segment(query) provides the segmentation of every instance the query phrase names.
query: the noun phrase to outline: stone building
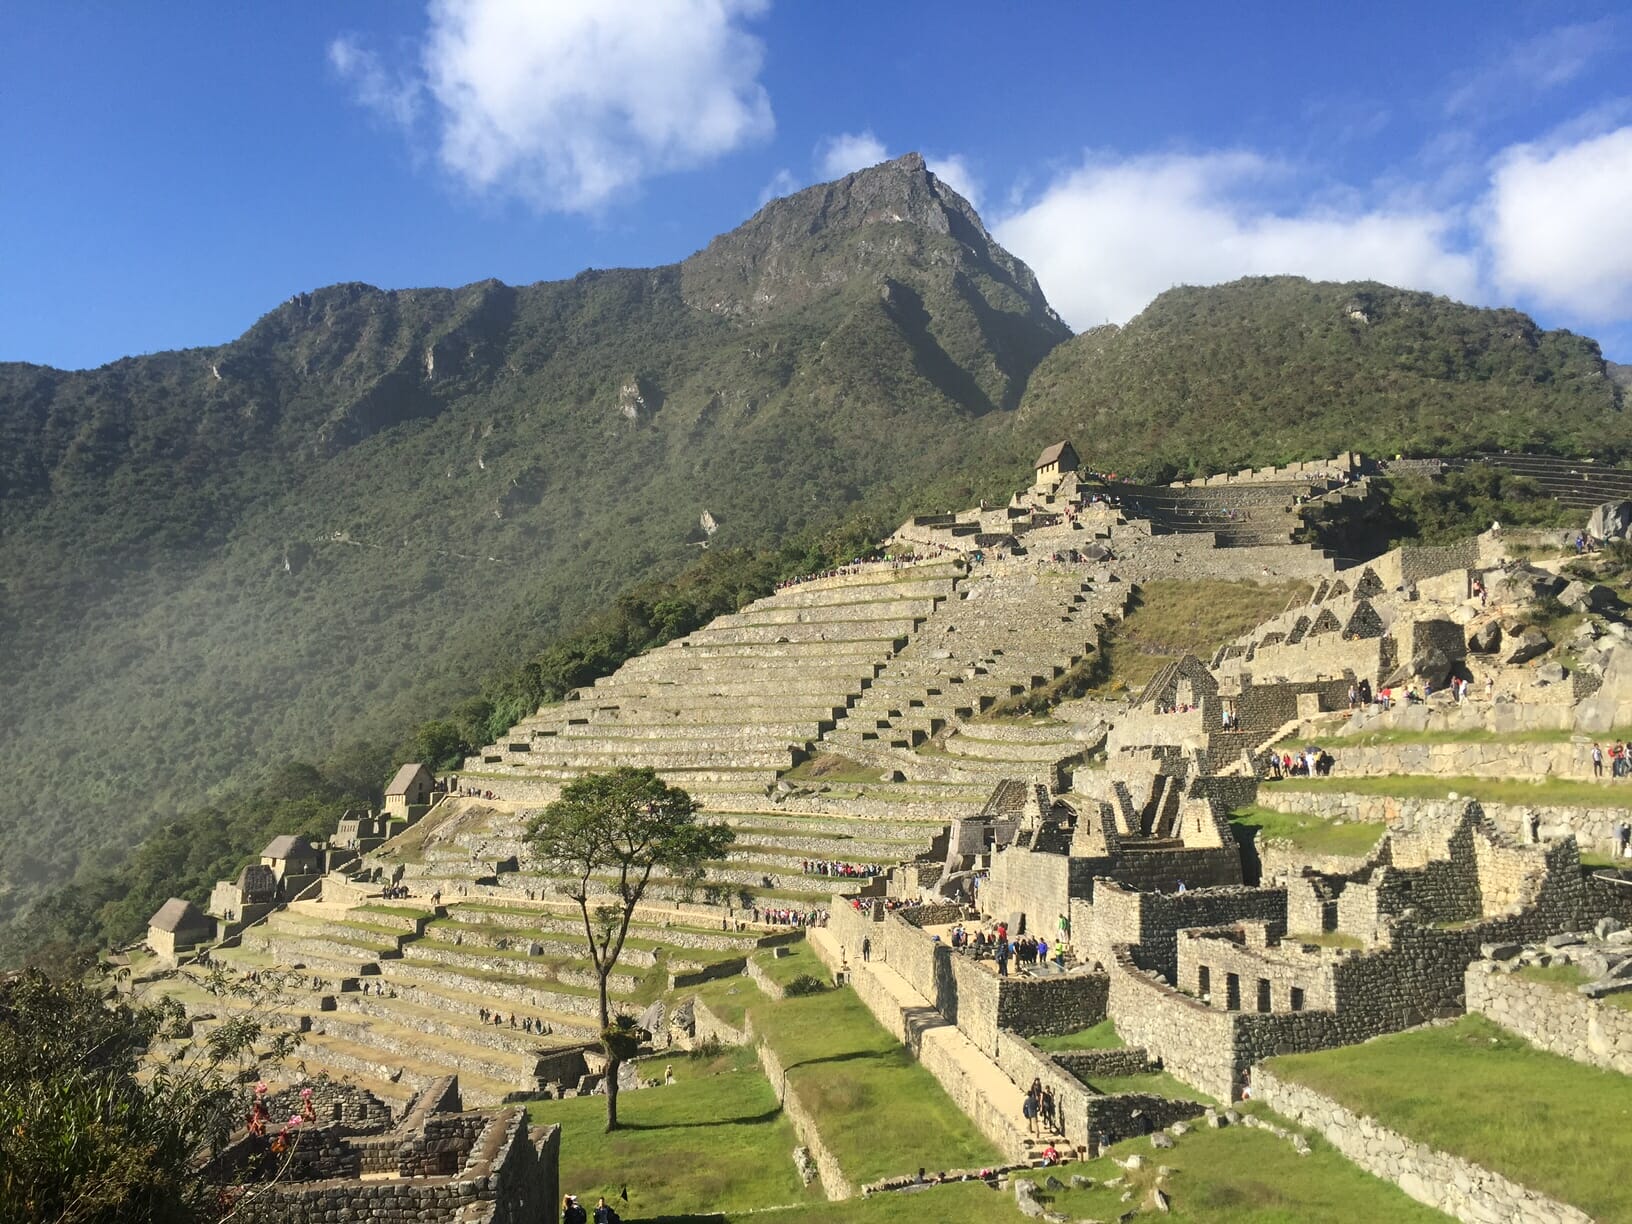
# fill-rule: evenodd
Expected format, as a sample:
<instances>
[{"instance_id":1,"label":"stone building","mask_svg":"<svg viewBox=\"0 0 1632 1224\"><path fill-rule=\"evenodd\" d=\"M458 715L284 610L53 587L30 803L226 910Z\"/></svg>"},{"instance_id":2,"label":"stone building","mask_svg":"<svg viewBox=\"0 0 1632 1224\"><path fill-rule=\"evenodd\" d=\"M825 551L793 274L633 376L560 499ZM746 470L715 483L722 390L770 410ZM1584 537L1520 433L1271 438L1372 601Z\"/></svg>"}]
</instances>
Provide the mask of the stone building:
<instances>
[{"instance_id":1,"label":"stone building","mask_svg":"<svg viewBox=\"0 0 1632 1224\"><path fill-rule=\"evenodd\" d=\"M1046 448L1039 456L1034 465L1035 476L1034 485L1039 488L1057 483L1065 474L1076 471L1080 464L1079 457L1069 441L1061 441Z\"/></svg>"},{"instance_id":2,"label":"stone building","mask_svg":"<svg viewBox=\"0 0 1632 1224\"><path fill-rule=\"evenodd\" d=\"M235 881L223 880L216 883L210 897L209 912L222 922L223 936L260 919L276 905L279 879L271 867L262 862L246 864Z\"/></svg>"},{"instance_id":3,"label":"stone building","mask_svg":"<svg viewBox=\"0 0 1632 1224\"><path fill-rule=\"evenodd\" d=\"M436 785L434 775L421 763L409 763L401 766L385 790L385 811L389 816L407 819L410 808L429 804Z\"/></svg>"},{"instance_id":4,"label":"stone building","mask_svg":"<svg viewBox=\"0 0 1632 1224\"><path fill-rule=\"evenodd\" d=\"M289 900L323 873L323 855L302 835L280 835L272 840L261 852L260 863L271 871L277 879L279 894L284 900Z\"/></svg>"},{"instance_id":5,"label":"stone building","mask_svg":"<svg viewBox=\"0 0 1632 1224\"><path fill-rule=\"evenodd\" d=\"M162 958L173 961L197 945L212 940L214 933L214 923L188 900L172 897L150 918L146 945Z\"/></svg>"},{"instance_id":6,"label":"stone building","mask_svg":"<svg viewBox=\"0 0 1632 1224\"><path fill-rule=\"evenodd\" d=\"M310 1224L339 1219L394 1224L398 1221L457 1220L464 1224L521 1224L556 1218L559 1195L560 1126L529 1127L524 1106L467 1111L461 1105L457 1077L448 1077L431 1083L409 1106L405 1116L393 1126L388 1111L358 1103L359 1090L324 1093L316 1103L318 1121L293 1128L282 1122L299 1103L289 1092L271 1100L272 1125L265 1137L240 1132L204 1171L233 1205L232 1215L251 1224Z\"/></svg>"}]
</instances>

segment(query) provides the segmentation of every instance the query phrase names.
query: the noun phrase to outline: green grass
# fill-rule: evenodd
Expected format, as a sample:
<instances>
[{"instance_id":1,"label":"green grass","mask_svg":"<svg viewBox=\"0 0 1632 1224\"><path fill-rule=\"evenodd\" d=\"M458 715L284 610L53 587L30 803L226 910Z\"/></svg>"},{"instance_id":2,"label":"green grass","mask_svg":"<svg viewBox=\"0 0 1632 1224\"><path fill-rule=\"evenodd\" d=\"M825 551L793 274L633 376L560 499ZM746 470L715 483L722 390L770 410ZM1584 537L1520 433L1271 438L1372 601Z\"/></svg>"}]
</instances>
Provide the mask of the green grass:
<instances>
[{"instance_id":1,"label":"green grass","mask_svg":"<svg viewBox=\"0 0 1632 1224\"><path fill-rule=\"evenodd\" d=\"M562 1125L561 1174L562 1191L576 1193L593 1211L596 1195L605 1194L628 1220L670 1218L676 1214L726 1211L820 1199L819 1186L804 1188L790 1158L797 1140L751 1050L735 1049L709 1061L646 1059L641 1072L648 1078L661 1078L665 1064L674 1066L676 1085L619 1094L620 1130L606 1135L604 1096L531 1103L528 1115L535 1124L558 1122ZM616 1197L625 1185L630 1193L627 1207Z\"/></svg>"},{"instance_id":2,"label":"green grass","mask_svg":"<svg viewBox=\"0 0 1632 1224\"><path fill-rule=\"evenodd\" d=\"M882 772L881 768L860 763L841 755L830 753L820 753L780 775L783 779L794 782L840 782L857 783L878 781Z\"/></svg>"},{"instance_id":3,"label":"green grass","mask_svg":"<svg viewBox=\"0 0 1632 1224\"><path fill-rule=\"evenodd\" d=\"M1504 744L1550 744L1570 742L1579 733L1568 729L1501 732L1474 729L1464 730L1422 731L1402 729L1381 729L1376 731L1341 737L1333 742L1338 747L1365 747L1379 745L1418 744L1456 744L1479 743ZM1604 741L1632 737L1632 730L1621 728L1606 734Z\"/></svg>"},{"instance_id":4,"label":"green grass","mask_svg":"<svg viewBox=\"0 0 1632 1224\"><path fill-rule=\"evenodd\" d=\"M1125 1048L1125 1044L1117 1033L1113 1021L1108 1018L1095 1025L1069 1034L1058 1035L1046 1034L1030 1038L1032 1044L1045 1051L1058 1052Z\"/></svg>"},{"instance_id":5,"label":"green grass","mask_svg":"<svg viewBox=\"0 0 1632 1224\"><path fill-rule=\"evenodd\" d=\"M1364 856L1375 848L1386 831L1386 825L1380 822L1349 821L1341 823L1302 813L1289 813L1257 806L1249 806L1232 813L1230 819L1240 837L1242 830L1255 830L1258 842L1269 840L1287 841L1307 853Z\"/></svg>"},{"instance_id":6,"label":"green grass","mask_svg":"<svg viewBox=\"0 0 1632 1224\"><path fill-rule=\"evenodd\" d=\"M1118 1159L1137 1151L1146 1161L1144 1169L1125 1173L1106 1158L1063 1169L1062 1181L1075 1171L1101 1182L1123 1176L1130 1186L1066 1191L1038 1196L1067 1217L1115 1220L1134 1205L1145 1209L1140 1218L1216 1224L1422 1224L1446 1221L1445 1216L1408 1198L1401 1190L1359 1169L1317 1136L1309 1136L1311 1153L1300 1157L1287 1142L1261 1130L1235 1126L1218 1130L1202 1127L1179 1139L1174 1150L1152 1153L1147 1139L1134 1139L1115 1146L1110 1154ZM1156 1166L1164 1164L1174 1171L1162 1184L1172 1200L1170 1214L1164 1217L1148 1207L1149 1188L1156 1179ZM1120 1194L1131 1186L1135 1198L1123 1204ZM1248 1105L1245 1110L1271 1118L1267 1111Z\"/></svg>"},{"instance_id":7,"label":"green grass","mask_svg":"<svg viewBox=\"0 0 1632 1224\"><path fill-rule=\"evenodd\" d=\"M1269 1064L1276 1074L1336 1098L1349 1108L1430 1147L1460 1156L1606 1220L1632 1220L1632 1184L1623 1173L1632 1157L1632 1092L1627 1078L1539 1050L1480 1016L1469 1015L1448 1026L1421 1029L1377 1039L1360 1046L1272 1059Z\"/></svg>"},{"instance_id":8,"label":"green grass","mask_svg":"<svg viewBox=\"0 0 1632 1224\"><path fill-rule=\"evenodd\" d=\"M1285 610L1290 604L1307 600L1312 588L1305 582L1262 584L1249 581L1160 579L1140 584L1126 617L1112 626L1104 640L1104 677L1095 687L1101 691L1136 690L1143 686L1167 663L1191 652L1206 662L1217 649Z\"/></svg>"},{"instance_id":9,"label":"green grass","mask_svg":"<svg viewBox=\"0 0 1632 1224\"><path fill-rule=\"evenodd\" d=\"M1580 805L1632 808L1632 786L1607 780L1603 782L1549 778L1540 780L1427 775L1396 775L1373 777L1336 776L1324 778L1292 778L1264 784L1277 790L1322 793L1345 793L1443 800L1450 792L1492 803L1571 806Z\"/></svg>"},{"instance_id":10,"label":"green grass","mask_svg":"<svg viewBox=\"0 0 1632 1224\"><path fill-rule=\"evenodd\" d=\"M766 949L755 955L754 959L770 980L784 987L797 978L806 975L813 976L825 982L831 977L813 954L799 955L804 949L803 944L788 945L789 955L777 958L773 949Z\"/></svg>"},{"instance_id":11,"label":"green grass","mask_svg":"<svg viewBox=\"0 0 1632 1224\"><path fill-rule=\"evenodd\" d=\"M760 1000L748 1004L757 1033L775 1052L846 1176L857 1184L926 1167L938 1169L978 1167L999 1162L999 1154L910 1053L878 1024L853 990L841 989L779 1002ZM808 946L779 962L788 973L809 972L826 980L827 973Z\"/></svg>"},{"instance_id":12,"label":"green grass","mask_svg":"<svg viewBox=\"0 0 1632 1224\"><path fill-rule=\"evenodd\" d=\"M1360 949L1365 945L1358 937L1340 932L1299 933L1288 933L1284 941L1291 944L1307 944L1325 948Z\"/></svg>"},{"instance_id":13,"label":"green grass","mask_svg":"<svg viewBox=\"0 0 1632 1224\"><path fill-rule=\"evenodd\" d=\"M723 1022L740 1029L744 1021L748 1004L764 997L757 985L745 976L740 975L713 980L689 989L684 993L696 996Z\"/></svg>"},{"instance_id":14,"label":"green grass","mask_svg":"<svg viewBox=\"0 0 1632 1224\"><path fill-rule=\"evenodd\" d=\"M1192 1088L1165 1072L1159 1072L1117 1077L1099 1077L1089 1081L1089 1086L1103 1095L1113 1095L1123 1093L1138 1093L1151 1094L1178 1100L1190 1100L1212 1105L1219 1104L1215 1099Z\"/></svg>"},{"instance_id":15,"label":"green grass","mask_svg":"<svg viewBox=\"0 0 1632 1224\"><path fill-rule=\"evenodd\" d=\"M1547 966L1528 965L1520 968L1515 972L1523 979L1544 984L1575 996L1578 986L1594 980L1577 965L1556 964ZM1632 991L1603 996L1600 1001L1605 1004L1632 1012Z\"/></svg>"}]
</instances>

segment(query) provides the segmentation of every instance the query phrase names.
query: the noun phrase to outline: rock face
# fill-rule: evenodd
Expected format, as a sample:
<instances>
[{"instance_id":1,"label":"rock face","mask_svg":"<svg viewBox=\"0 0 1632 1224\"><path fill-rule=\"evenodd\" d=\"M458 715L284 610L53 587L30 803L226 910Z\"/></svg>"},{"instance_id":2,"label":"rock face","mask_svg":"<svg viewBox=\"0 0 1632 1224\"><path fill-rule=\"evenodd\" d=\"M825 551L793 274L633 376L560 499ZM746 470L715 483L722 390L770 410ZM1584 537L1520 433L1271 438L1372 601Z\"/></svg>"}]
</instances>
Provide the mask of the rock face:
<instances>
[{"instance_id":1,"label":"rock face","mask_svg":"<svg viewBox=\"0 0 1632 1224\"><path fill-rule=\"evenodd\" d=\"M1469 637L1468 647L1470 651L1477 653L1492 653L1498 649L1502 640L1502 632L1500 626L1493 620L1476 629Z\"/></svg>"},{"instance_id":2,"label":"rock face","mask_svg":"<svg viewBox=\"0 0 1632 1224\"><path fill-rule=\"evenodd\" d=\"M1602 540L1626 539L1632 532L1632 501L1614 501L1601 504L1591 512L1586 530L1589 535Z\"/></svg>"},{"instance_id":3,"label":"rock face","mask_svg":"<svg viewBox=\"0 0 1632 1224\"><path fill-rule=\"evenodd\" d=\"M1552 642L1542 630L1532 626L1523 629L1510 641L1503 661L1510 665L1523 664L1541 655L1552 646Z\"/></svg>"}]
</instances>

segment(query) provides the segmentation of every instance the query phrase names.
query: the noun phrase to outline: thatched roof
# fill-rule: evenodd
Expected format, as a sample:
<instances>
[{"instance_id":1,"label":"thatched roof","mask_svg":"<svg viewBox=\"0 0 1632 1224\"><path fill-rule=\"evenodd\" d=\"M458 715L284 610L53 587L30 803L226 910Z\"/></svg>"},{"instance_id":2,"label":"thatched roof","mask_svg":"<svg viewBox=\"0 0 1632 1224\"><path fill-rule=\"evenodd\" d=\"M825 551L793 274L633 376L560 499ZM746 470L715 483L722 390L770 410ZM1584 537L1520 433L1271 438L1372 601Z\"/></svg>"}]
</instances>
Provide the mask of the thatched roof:
<instances>
[{"instance_id":1,"label":"thatched roof","mask_svg":"<svg viewBox=\"0 0 1632 1224\"><path fill-rule=\"evenodd\" d=\"M211 921L188 900L172 897L150 918L149 927L172 933L182 929L207 927L211 925Z\"/></svg>"},{"instance_id":2,"label":"thatched roof","mask_svg":"<svg viewBox=\"0 0 1632 1224\"><path fill-rule=\"evenodd\" d=\"M1074 449L1068 441L1063 441L1052 445L1045 449L1034 464L1034 468L1039 469L1055 463L1062 463L1068 454L1073 467L1078 458Z\"/></svg>"},{"instance_id":3,"label":"thatched roof","mask_svg":"<svg viewBox=\"0 0 1632 1224\"><path fill-rule=\"evenodd\" d=\"M263 850L260 857L264 858L283 859L312 856L316 853L314 849L304 836L296 835L280 835L272 840Z\"/></svg>"},{"instance_id":4,"label":"thatched roof","mask_svg":"<svg viewBox=\"0 0 1632 1224\"><path fill-rule=\"evenodd\" d=\"M409 763L401 766L392 779L384 793L388 796L405 794L418 775L422 773L426 775L427 780L433 780L428 769L421 763Z\"/></svg>"}]
</instances>

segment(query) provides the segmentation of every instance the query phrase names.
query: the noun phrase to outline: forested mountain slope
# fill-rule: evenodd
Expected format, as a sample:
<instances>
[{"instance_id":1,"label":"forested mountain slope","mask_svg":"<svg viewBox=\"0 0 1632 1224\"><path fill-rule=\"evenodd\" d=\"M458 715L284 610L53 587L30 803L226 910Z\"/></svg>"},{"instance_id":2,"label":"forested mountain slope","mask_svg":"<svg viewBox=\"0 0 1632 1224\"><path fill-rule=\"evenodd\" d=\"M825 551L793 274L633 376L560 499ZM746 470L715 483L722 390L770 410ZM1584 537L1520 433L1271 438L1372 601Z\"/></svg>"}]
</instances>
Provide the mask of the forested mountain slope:
<instances>
[{"instance_id":1,"label":"forested mountain slope","mask_svg":"<svg viewBox=\"0 0 1632 1224\"><path fill-rule=\"evenodd\" d=\"M1482 309L1371 282L1338 284L1275 276L1166 292L1126 325L1097 328L1058 347L1035 372L1020 410L1021 426L1033 439L1061 435L1092 439L1093 461L1109 470L1151 478L1280 463L1353 449L1375 454L1443 454L1492 447L1545 449L1610 459L1632 451L1625 438L1621 387L1610 378L1597 343L1564 331L1545 331L1518 311Z\"/></svg>"},{"instance_id":2,"label":"forested mountain slope","mask_svg":"<svg viewBox=\"0 0 1632 1224\"><path fill-rule=\"evenodd\" d=\"M373 746L473 690L483 675L603 605L636 578L675 572L699 555L704 510L717 525L713 546L769 544L789 532L871 511L884 523L945 481L945 502L967 500L982 474L973 419L1017 403L1031 367L1069 332L1048 308L1028 270L989 240L973 211L911 156L781 200L680 266L591 272L562 283L392 292L345 284L296 297L221 348L154 354L75 374L27 366L0 367L0 707L0 767L9 783L0 807L0 918L41 882L123 855L151 821L279 758L328 758L349 743Z\"/></svg>"},{"instance_id":3,"label":"forested mountain slope","mask_svg":"<svg viewBox=\"0 0 1632 1224\"><path fill-rule=\"evenodd\" d=\"M124 863L145 832L162 823L168 842L137 876L99 879L92 905L156 890L208 798L222 798L231 841L254 837L248 813L290 777L305 777L291 820L376 784L402 735L537 657L562 673L546 646L637 582L679 573L709 548L763 548L841 524L892 528L901 516L1008 494L1042 445L1069 436L1091 465L1150 476L1266 463L1348 449L1436 451L1488 443L1610 450L1621 403L1592 342L1538 328L1526 317L1374 285L1321 285L1285 277L1167 293L1130 324L1070 338L1027 268L994 243L971 208L910 156L778 201L682 263L650 270L590 270L567 282L395 291L342 284L291 299L228 345L132 358L84 373L0 365L0 845L0 925L53 882ZM198 874L232 854L225 841L197 839ZM88 930L78 893L57 894L71 905L58 930ZM713 608L736 563L706 579ZM277 768L291 759L324 764L324 777Z\"/></svg>"}]
</instances>

